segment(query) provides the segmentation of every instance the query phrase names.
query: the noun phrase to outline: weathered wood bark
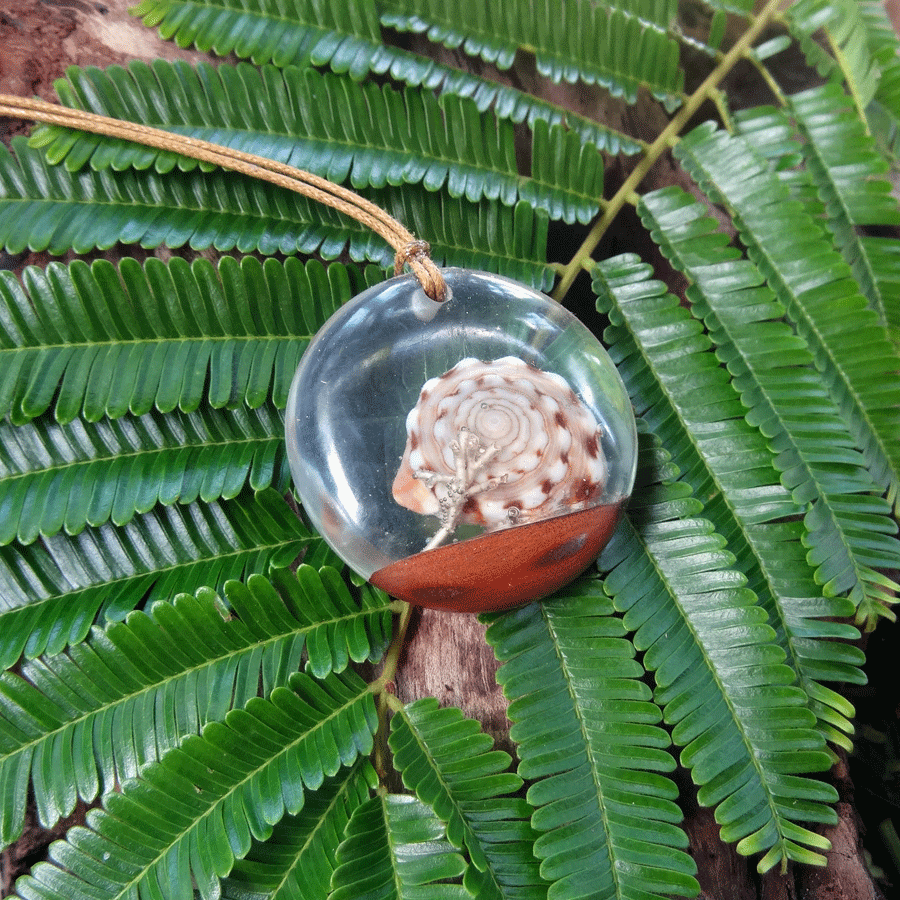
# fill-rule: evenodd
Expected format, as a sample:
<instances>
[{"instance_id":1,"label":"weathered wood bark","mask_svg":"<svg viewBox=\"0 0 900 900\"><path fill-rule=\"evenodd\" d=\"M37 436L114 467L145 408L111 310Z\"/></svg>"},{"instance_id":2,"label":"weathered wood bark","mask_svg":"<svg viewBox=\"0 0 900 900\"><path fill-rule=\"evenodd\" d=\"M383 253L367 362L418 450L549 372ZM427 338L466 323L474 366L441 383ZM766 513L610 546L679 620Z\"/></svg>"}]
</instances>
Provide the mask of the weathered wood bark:
<instances>
[{"instance_id":1,"label":"weathered wood bark","mask_svg":"<svg viewBox=\"0 0 900 900\"><path fill-rule=\"evenodd\" d=\"M6 0L0 13L0 92L54 98L52 83L70 64L106 66L136 58L202 58L163 41L127 14L128 0ZM752 864L718 839L718 828L710 812L697 806L689 779L682 774L682 803L704 898L723 900L867 900L881 896L865 868L852 789L845 765L838 766L832 776L841 793L838 826L824 830L834 845L829 867L821 871L792 866L786 874L772 873L760 879ZM443 614L425 610L415 615L395 686L402 701L431 695L481 720L500 745L511 751L504 698L494 679L497 664L484 639L484 630L475 617L462 614ZM540 92L585 114L600 117L642 138L652 138L663 122L663 112L652 103L630 110L596 90L551 85L525 67L517 72L518 86ZM0 893L6 894L13 879L39 855L47 839L33 823L21 842L0 856ZM609 253L629 249L649 252L642 231L624 219L622 227L608 236ZM681 176L670 161L663 159L652 172L647 187L670 183ZM0 122L0 134L6 141L12 133L26 131L22 123ZM482 69L480 65L454 52L452 63ZM46 261L38 256L12 261L16 265ZM577 247L577 238L569 238L567 250Z\"/></svg>"}]
</instances>

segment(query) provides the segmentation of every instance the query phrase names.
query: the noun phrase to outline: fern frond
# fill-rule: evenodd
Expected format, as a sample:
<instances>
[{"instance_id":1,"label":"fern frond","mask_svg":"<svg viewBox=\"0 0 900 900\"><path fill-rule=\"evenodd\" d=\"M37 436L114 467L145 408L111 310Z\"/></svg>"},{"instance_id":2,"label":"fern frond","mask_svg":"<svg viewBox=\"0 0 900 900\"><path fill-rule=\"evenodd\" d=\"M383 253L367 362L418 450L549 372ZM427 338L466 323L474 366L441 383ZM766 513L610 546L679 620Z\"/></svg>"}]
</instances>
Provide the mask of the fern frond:
<instances>
[{"instance_id":1,"label":"fern frond","mask_svg":"<svg viewBox=\"0 0 900 900\"><path fill-rule=\"evenodd\" d=\"M102 259L89 266L77 259L67 267L52 262L45 270L27 268L21 284L7 271L0 275L0 412L20 424L53 408L56 419L65 425L81 415L89 421L176 410L195 411L203 402L215 407L245 405L258 408L268 401L283 409L295 370L310 337L352 293L349 269L312 262L222 258L216 267L201 258L190 264L176 257L167 264L152 258L143 265L124 257L117 269Z\"/></svg>"},{"instance_id":2,"label":"fern frond","mask_svg":"<svg viewBox=\"0 0 900 900\"><path fill-rule=\"evenodd\" d=\"M291 564L310 543L321 543L321 539L307 531L289 506L272 491L253 496L242 496L227 502L158 508L119 528L108 525L96 529L88 528L75 537L56 536L29 546L10 545L0 548L0 663L4 669L13 665L23 653L29 658L59 652L68 644L83 641L98 616L113 622L139 605L208 586L216 590L227 580L241 578Z\"/></svg>"},{"instance_id":3,"label":"fern frond","mask_svg":"<svg viewBox=\"0 0 900 900\"><path fill-rule=\"evenodd\" d=\"M53 844L48 863L40 863L16 884L21 897L91 898L98 900L128 896L158 896L173 900L192 897L195 883L203 898L217 896L219 879L228 874L235 860L249 852L252 838L265 839L285 812L296 813L302 808L307 790L317 790L326 778L371 750L377 719L372 695L367 685L352 671L319 681L295 672L288 687L275 688L269 699L251 698L244 708L231 710L221 722L213 722L140 772L140 776L104 797L104 809L88 813L87 826L70 829L66 841Z\"/></svg>"},{"instance_id":4,"label":"fern frond","mask_svg":"<svg viewBox=\"0 0 900 900\"><path fill-rule=\"evenodd\" d=\"M582 579L541 604L532 604L491 622L486 636L503 664L497 678L510 702L511 736L518 746L519 774L533 782L526 796L536 808L531 824L540 834L534 852L542 860L540 874L552 883L548 894L556 900L580 897L602 898L696 896L695 863L683 851L688 839L678 826L682 815L674 802L678 790L666 774L674 769L667 735L657 724L662 717L642 679L644 673L623 626L596 580Z\"/></svg>"},{"instance_id":5,"label":"fern frond","mask_svg":"<svg viewBox=\"0 0 900 900\"><path fill-rule=\"evenodd\" d=\"M289 479L283 445L283 420L277 411L265 405L254 411L241 406L233 410L216 410L205 407L193 413L150 414L101 421L89 426L81 419L61 426L47 416L16 427L0 420L0 504L5 512L0 524L0 544L16 540L24 544L60 532L77 535L86 525L127 524L136 514L150 511L157 504L188 503L234 498L246 485L255 491L271 487L284 494Z\"/></svg>"},{"instance_id":6,"label":"fern frond","mask_svg":"<svg viewBox=\"0 0 900 900\"><path fill-rule=\"evenodd\" d=\"M817 851L829 849L828 841L797 822L836 822L834 811L828 805L837 799L835 788L803 775L829 769L831 762L808 708L806 694L797 686L763 610L731 564L732 558L707 520L692 517L683 485L661 482L652 473L659 464L660 451L650 444L641 450L641 490L634 493L625 522L600 557L600 570L608 570L604 585L634 636L635 647L644 652L644 664L656 677L655 699L663 708L675 743L682 747L681 760L699 786L699 802L715 808L721 836L744 854L766 853L757 865L762 872L787 859L824 865Z\"/></svg>"},{"instance_id":7,"label":"fern frond","mask_svg":"<svg viewBox=\"0 0 900 900\"><path fill-rule=\"evenodd\" d=\"M4 147L0 153L0 240L12 253L27 247L56 254L72 249L76 252L109 248L118 242L137 243L146 248L164 246L274 254L315 253L332 260L347 249L353 260L369 260L387 266L393 263L393 250L364 225L338 212L295 193L231 172L189 172L176 179L148 171L111 172L86 170L76 174L52 165L24 140L14 140L15 158ZM541 287L552 278L545 259L546 223L523 201L510 209L490 200L473 205L419 188L371 190L366 196L418 233L429 235L436 263L472 265Z\"/></svg>"},{"instance_id":8,"label":"fern frond","mask_svg":"<svg viewBox=\"0 0 900 900\"><path fill-rule=\"evenodd\" d=\"M329 778L314 792L308 792L302 810L295 815L286 815L274 828L271 836L264 842L254 842L247 856L237 862L229 876L223 881L222 896L228 900L247 900L251 897L269 900L294 900L301 897L305 900L326 900L329 894L336 853L351 815L365 801L377 783L377 775L366 760L340 770L335 777Z\"/></svg>"},{"instance_id":9,"label":"fern frond","mask_svg":"<svg viewBox=\"0 0 900 900\"><path fill-rule=\"evenodd\" d=\"M784 526L774 520L798 515L800 508L779 480L766 442L759 430L744 419L745 410L700 325L659 283L652 280L652 271L635 257L619 257L596 266L594 285L599 308L609 311L614 325L604 333L635 407L671 454L696 497L706 498L704 513L726 539L737 566L766 611L792 667L813 681L823 668L803 657L818 655L806 642L815 633L822 641L837 632L850 637L855 630L808 622L815 617L852 615L854 607L848 600L822 597L801 541L803 529ZM678 214L667 224L683 238L691 261L701 262L726 242L723 235L711 234L708 221ZM844 746L847 738L833 732L834 711L817 708L822 731ZM852 734L849 704L834 697L840 731ZM852 652L834 647L832 662L845 661ZM653 235L665 250L669 238L658 228ZM841 666L835 674L859 677L859 673Z\"/></svg>"},{"instance_id":10,"label":"fern frond","mask_svg":"<svg viewBox=\"0 0 900 900\"><path fill-rule=\"evenodd\" d=\"M423 87L430 91L472 98L481 113L491 110L500 118L518 123L525 121L531 126L541 119L551 125L564 124L579 135L583 141L609 153L633 154L640 151L641 144L622 132L515 88L445 65L396 47L372 41L367 22L371 7L367 0L357 9L364 10L360 24L352 33L356 40L357 59L353 60L351 76L356 80L368 71L375 75L388 75L403 84ZM272 14L257 3L248 3L241 7L232 2L218 11L243 38L233 51L241 58L252 57L257 64L272 62L279 68L303 64L303 58L291 58L292 45L289 41L283 44L284 49L272 45L266 17ZM159 3L158 8L187 21L205 19L212 5L199 3L185 4ZM290 24L283 10L277 15L279 28L289 28ZM337 43L347 36L333 28L332 38ZM343 71L339 56L332 59L334 71ZM207 20L200 31L216 27ZM178 85L169 85L177 91Z\"/></svg>"},{"instance_id":11,"label":"fern frond","mask_svg":"<svg viewBox=\"0 0 900 900\"><path fill-rule=\"evenodd\" d=\"M331 900L353 900L364 897L377 897L381 900L468 900L472 895L460 884L454 882L466 869L465 861L446 840L443 825L431 810L414 797L407 795L380 795L357 807L350 819L344 840L337 851L337 865L332 878Z\"/></svg>"},{"instance_id":12,"label":"fern frond","mask_svg":"<svg viewBox=\"0 0 900 900\"><path fill-rule=\"evenodd\" d=\"M581 141L607 153L632 155L641 151L642 143L622 132L544 99L475 74L448 66L397 47L382 45L377 61L373 61L373 74L387 75L399 82L412 86L421 86L429 90L446 95L450 94L471 99L482 114L490 110L499 118L526 124L533 129L538 121L545 121L550 127L561 124L578 135Z\"/></svg>"},{"instance_id":13,"label":"fern frond","mask_svg":"<svg viewBox=\"0 0 900 900\"><path fill-rule=\"evenodd\" d=\"M667 259L693 283L687 294L696 315L703 320L749 412L747 417L758 425L771 443L776 466L800 506L814 505L828 510L809 513L806 522L819 518L827 524L809 532L809 542L829 548L814 555L828 557L828 568L819 565L817 580L821 583L838 568L844 570L836 578L866 583L867 571L858 562L862 550L869 561L880 551L887 560L900 558L900 545L889 535L894 528L888 504L873 494L876 490L833 401L815 373L812 357L804 342L783 321L786 311L766 288L756 268L726 244L704 206L676 187L642 197L639 211ZM809 616L848 617L854 606L839 598L838 584L826 585L824 598L809 577L809 568L796 562L799 549L796 528L748 526L754 539L771 542L773 534L795 533L795 540L766 555L761 567L771 572L770 581L783 586L774 596L779 615L774 621L783 621L793 663L797 664L803 688L818 692L806 670L808 660L816 672L822 672L824 659L833 664L831 680L861 682L863 657L856 648L835 642L834 638L859 639L855 628ZM793 546L789 567L780 565L780 557ZM852 732L851 722L844 721L844 731ZM849 705L841 700L841 712Z\"/></svg>"},{"instance_id":14,"label":"fern frond","mask_svg":"<svg viewBox=\"0 0 900 900\"><path fill-rule=\"evenodd\" d=\"M880 147L896 162L900 153L900 57L900 40L887 13L885 5L881 0L859 0L859 14L866 27L869 50L880 71L875 97L866 110L866 115L870 128L876 136Z\"/></svg>"},{"instance_id":15,"label":"fern frond","mask_svg":"<svg viewBox=\"0 0 900 900\"><path fill-rule=\"evenodd\" d=\"M790 197L812 207L818 202L816 192L805 169L801 140L794 123L782 107L763 106L737 111L733 118L734 132L743 136L759 155L768 161L775 175L787 188Z\"/></svg>"},{"instance_id":16,"label":"fern frond","mask_svg":"<svg viewBox=\"0 0 900 900\"><path fill-rule=\"evenodd\" d=\"M900 422L900 384L896 377L900 362L875 311L868 309L849 268L827 238L822 228L799 202L789 200L786 190L742 138L725 135L703 125L681 141L675 154L714 202L722 202L734 211L736 225L750 256L765 277L814 354L815 360L876 480L882 484L892 504L900 498L900 446L895 438Z\"/></svg>"},{"instance_id":17,"label":"fern frond","mask_svg":"<svg viewBox=\"0 0 900 900\"><path fill-rule=\"evenodd\" d=\"M151 65L132 63L128 69L68 69L68 81L56 82L57 93L66 105L207 140L298 167L338 183L348 181L356 189L420 183L432 191L444 188L453 197L498 199L508 206L523 198L555 219L587 223L596 213L603 186L603 159L599 152L559 126L535 131L531 179L518 172L513 124L491 113L481 114L473 101L446 94L440 101L430 91L408 88L404 93L372 83L362 84L309 70L221 66L216 69L202 62L195 69L183 62L157 60ZM159 173L176 166L188 171L198 167L197 161L118 140L46 126L31 137L32 146L45 147L50 161L76 171L89 161L95 169L154 166Z\"/></svg>"},{"instance_id":18,"label":"fern frond","mask_svg":"<svg viewBox=\"0 0 900 900\"><path fill-rule=\"evenodd\" d=\"M636 100L638 86L643 84L659 97L672 100L682 87L682 75L678 66L678 45L665 31L674 18L673 3L627 3L595 4L580 0L562 6L545 2L538 11L530 0L496 5L484 0L467 4L466 23L461 26L458 7L446 0L421 0L399 3L394 0L382 0L381 24L398 30L425 33L429 39L449 47L461 47L468 54L478 56L502 70L511 67L516 51L522 49L534 54L538 72L554 81L597 83L632 103ZM650 16L664 18L664 25L651 21Z\"/></svg>"},{"instance_id":19,"label":"fern frond","mask_svg":"<svg viewBox=\"0 0 900 900\"><path fill-rule=\"evenodd\" d=\"M862 251L875 276L878 294L886 299L884 314L889 337L896 349L900 352L900 306L895 299L900 296L900 243L896 238L886 237L865 236L861 238Z\"/></svg>"},{"instance_id":20,"label":"fern frond","mask_svg":"<svg viewBox=\"0 0 900 900\"><path fill-rule=\"evenodd\" d=\"M335 72L347 72L354 79L361 79L368 70L367 61L380 42L380 30L373 0L350 0L337 4L324 0L286 0L277 3L270 0L143 0L130 11L149 27L158 27L161 38L174 40L181 47L195 46L202 51L224 56L233 53L240 57L249 57L257 65L272 62L281 67L291 64L330 65Z\"/></svg>"},{"instance_id":21,"label":"fern frond","mask_svg":"<svg viewBox=\"0 0 900 900\"><path fill-rule=\"evenodd\" d=\"M466 849L472 864L466 873L464 883L474 895L484 900L494 899L540 900L547 897L547 885L540 876L533 849L535 835L528 824L532 809L528 803L511 795L521 788L522 778L507 772L511 759L506 752L491 750L493 742L476 721L466 718L455 708L439 708L436 699L426 698L407 705L395 712L391 721L390 746L405 786L415 792L421 801L429 806L446 825L448 839L457 847Z\"/></svg>"},{"instance_id":22,"label":"fern frond","mask_svg":"<svg viewBox=\"0 0 900 900\"><path fill-rule=\"evenodd\" d=\"M809 63L823 76L840 76L847 84L860 117L864 118L866 108L875 95L880 74L878 66L870 53L868 31L856 0L798 0L785 10L785 21L802 48ZM815 34L822 30L830 47L830 53L814 39Z\"/></svg>"},{"instance_id":23,"label":"fern frond","mask_svg":"<svg viewBox=\"0 0 900 900\"><path fill-rule=\"evenodd\" d=\"M868 254L869 241L856 230L861 226L894 226L900 223L900 209L891 194L891 185L886 176L890 167L866 133L865 127L848 107L847 98L837 86L830 85L790 97L790 106L805 142L804 147L808 170L827 212L825 222L865 296L884 324L896 324L900 315L897 310L896 294L888 293L889 287L882 284L879 271Z\"/></svg>"},{"instance_id":24,"label":"fern frond","mask_svg":"<svg viewBox=\"0 0 900 900\"><path fill-rule=\"evenodd\" d=\"M261 575L224 585L228 608L209 588L178 596L170 603L156 603L148 613L134 612L66 652L24 664L20 675L0 674L0 691L5 701L0 733L0 782L19 786L0 807L0 839L4 846L17 837L25 814L25 804L15 802L31 783L40 823L48 828L72 811L77 796L88 801L139 774L142 768L202 729L210 721L220 721L229 709L242 707L262 689L265 694L284 684L299 667L306 642L314 653L325 644L331 649L327 658L314 661L317 676L346 669L350 655L359 663L383 651L390 622L390 601L384 598L380 607L358 605L333 570L316 571L303 565L295 576L282 570L274 574L272 583Z\"/></svg>"}]
</instances>

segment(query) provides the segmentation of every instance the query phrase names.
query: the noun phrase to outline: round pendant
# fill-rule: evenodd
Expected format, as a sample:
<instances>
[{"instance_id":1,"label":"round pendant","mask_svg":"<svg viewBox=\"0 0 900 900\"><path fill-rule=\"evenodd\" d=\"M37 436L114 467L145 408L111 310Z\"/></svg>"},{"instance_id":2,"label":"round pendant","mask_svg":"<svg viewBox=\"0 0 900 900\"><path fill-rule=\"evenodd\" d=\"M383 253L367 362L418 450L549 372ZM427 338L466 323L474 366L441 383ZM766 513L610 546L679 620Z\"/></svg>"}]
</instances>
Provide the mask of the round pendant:
<instances>
[{"instance_id":1,"label":"round pendant","mask_svg":"<svg viewBox=\"0 0 900 900\"><path fill-rule=\"evenodd\" d=\"M287 451L295 487L309 519L337 554L366 579L394 596L417 605L471 612L508 608L550 594L586 569L609 539L633 485L636 463L636 428L630 403L615 367L600 343L578 319L545 295L503 277L461 269L445 269L448 298L442 304L428 298L413 275L400 276L363 292L334 314L306 349L292 384L286 414Z\"/></svg>"}]
</instances>

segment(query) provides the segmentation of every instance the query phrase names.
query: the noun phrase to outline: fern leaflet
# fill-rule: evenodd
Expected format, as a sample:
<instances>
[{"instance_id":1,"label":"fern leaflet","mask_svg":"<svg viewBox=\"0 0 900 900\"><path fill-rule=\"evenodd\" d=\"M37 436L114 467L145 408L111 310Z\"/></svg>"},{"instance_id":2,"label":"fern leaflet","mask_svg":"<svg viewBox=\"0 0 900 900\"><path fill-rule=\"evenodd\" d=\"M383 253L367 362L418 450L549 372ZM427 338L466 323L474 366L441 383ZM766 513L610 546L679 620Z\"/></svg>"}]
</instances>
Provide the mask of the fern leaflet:
<instances>
[{"instance_id":1,"label":"fern leaflet","mask_svg":"<svg viewBox=\"0 0 900 900\"><path fill-rule=\"evenodd\" d=\"M89 266L77 259L68 268L53 262L44 270L27 268L21 286L10 273L2 273L0 284L0 410L18 424L43 414L52 406L57 421L68 424L81 415L89 421L176 410L196 411L204 401L215 408L243 403L256 408L271 400L276 407L284 407L295 368L312 334L352 293L352 269L290 259L282 262L224 257L216 267L202 259L191 264L174 257L168 265L151 258L143 265L125 257L117 269L102 259ZM173 371L184 372L181 378L169 377Z\"/></svg>"},{"instance_id":2,"label":"fern leaflet","mask_svg":"<svg viewBox=\"0 0 900 900\"><path fill-rule=\"evenodd\" d=\"M660 285L649 280L649 269L632 257L620 257L595 269L595 286L601 307L613 311L613 319L624 324L607 330L606 337L621 360L619 367L635 405L674 456L674 460L697 497L708 497L704 512L726 539L741 572L765 609L792 666L807 679L823 671L807 641L817 634L823 644L834 635L832 625L810 621L816 617L851 615L854 605L842 598L824 598L814 579L814 566L802 564L807 552L801 541L803 530L773 520L793 515L793 504L772 505L773 496L791 499L780 483L761 434L744 417L744 406L731 400L738 395L709 349L709 337L697 334L697 324L672 296L660 297ZM669 228L683 240L689 260L699 263L722 248L724 236L710 233L710 220L690 216L675 202L672 218L653 234L666 252ZM847 738L834 732L835 718L842 731L852 734L849 703L818 689L820 698L832 698L831 710L817 708L822 732L846 746ZM860 672L844 664L859 657L851 649L833 646L834 679L860 680ZM725 277L721 285L727 288L744 282ZM669 193L663 192L655 204L663 210ZM852 638L854 629L839 628L836 632ZM655 380L647 383L646 370L654 372ZM685 339L688 334L696 335L689 345Z\"/></svg>"},{"instance_id":3,"label":"fern leaflet","mask_svg":"<svg viewBox=\"0 0 900 900\"><path fill-rule=\"evenodd\" d=\"M174 410L165 416L152 412L142 416L99 421L91 427L80 419L62 426L45 417L15 427L0 421L0 501L6 514L0 525L0 543L31 543L40 536L51 536L61 531L77 535L86 525L127 524L136 514L149 512L155 505L233 499L246 485L255 491L271 487L284 494L289 479L283 445L282 417L270 407L216 411L207 407L187 415Z\"/></svg>"},{"instance_id":4,"label":"fern leaflet","mask_svg":"<svg viewBox=\"0 0 900 900\"><path fill-rule=\"evenodd\" d=\"M143 769L139 777L104 797L104 810L90 812L86 826L70 829L67 841L55 843L48 862L39 864L16 884L21 897L91 898L98 900L128 896L161 896L171 900L191 900L195 883L203 898L218 896L219 880L250 849L252 838L265 839L285 813L300 811L307 790L316 790L326 778L370 751L377 720L369 687L355 674L333 675L321 682L295 672L288 687L277 687L268 699L253 697L243 709L234 709L220 722L214 722ZM160 803L167 813L159 815Z\"/></svg>"},{"instance_id":5,"label":"fern leaflet","mask_svg":"<svg viewBox=\"0 0 900 900\"><path fill-rule=\"evenodd\" d=\"M492 741L474 720L464 718L458 709L439 709L436 699L426 698L397 710L392 718L390 743L395 765L402 775L404 783L446 823L448 839L456 846L467 850L472 863L466 873L464 883L473 895L483 899L540 900L547 897L547 885L540 877L533 853L534 836L527 822L533 810L526 802L511 795L521 788L521 778L506 772L510 762L509 754L491 750Z\"/></svg>"},{"instance_id":6,"label":"fern leaflet","mask_svg":"<svg viewBox=\"0 0 900 900\"><path fill-rule=\"evenodd\" d=\"M789 202L786 186L782 185L742 138L728 136L702 125L682 141L675 153L709 196L734 210L736 224L750 256L769 283L814 354L815 360L868 462L873 477L883 478L892 503L900 496L900 447L895 439L900 417L900 387L894 379L898 359L874 310L866 310L866 303L849 269L809 211L799 202Z\"/></svg>"},{"instance_id":7,"label":"fern leaflet","mask_svg":"<svg viewBox=\"0 0 900 900\"><path fill-rule=\"evenodd\" d=\"M156 508L118 529L110 525L86 529L75 537L56 536L30 546L11 545L0 548L0 663L7 669L24 653L28 658L60 652L67 644L83 641L98 616L108 620L119 620L138 605L208 586L217 590L224 582L292 564L309 543L320 544L321 539L307 531L287 504L271 491L220 503Z\"/></svg>"},{"instance_id":8,"label":"fern leaflet","mask_svg":"<svg viewBox=\"0 0 900 900\"><path fill-rule=\"evenodd\" d=\"M149 27L158 27L162 38L174 40L181 48L193 45L205 52L212 51L221 57L233 53L241 57L249 57L257 65L271 61L281 67L291 64L329 65L337 72L346 72L357 80L368 72L367 60L377 48L380 40L378 20L372 0L348 0L337 5L326 0L288 0L278 3L266 0L143 0L131 11Z\"/></svg>"},{"instance_id":9,"label":"fern leaflet","mask_svg":"<svg viewBox=\"0 0 900 900\"><path fill-rule=\"evenodd\" d=\"M900 211L890 193L890 183L885 177L889 167L865 132L864 126L848 107L845 95L835 86L826 86L791 97L791 107L804 140L808 170L828 213L826 223L859 285L883 324L897 326L899 317L895 295L889 286L882 283L881 270L869 256L872 244L885 245L895 253L899 242L895 239L866 237L858 233L859 226L888 226L900 224ZM859 177L862 170L869 173L867 177Z\"/></svg>"},{"instance_id":10,"label":"fern leaflet","mask_svg":"<svg viewBox=\"0 0 900 900\"><path fill-rule=\"evenodd\" d=\"M335 856L350 817L359 806L369 798L370 789L377 785L377 775L367 761L342 769L313 793L309 793L299 814L285 816L274 828L271 837L265 841L255 841L246 857L236 863L229 876L223 881L222 896L228 900L248 900L248 896L277 900L327 898L335 865Z\"/></svg>"},{"instance_id":11,"label":"fern leaflet","mask_svg":"<svg viewBox=\"0 0 900 900\"><path fill-rule=\"evenodd\" d=\"M348 823L345 838L337 851L337 865L332 880L331 900L350 900L361 897L375 897L391 900L467 900L472 896L462 885L453 882L467 869L465 861L446 840L443 825L428 808L414 797L406 795L380 795L357 807Z\"/></svg>"},{"instance_id":12,"label":"fern leaflet","mask_svg":"<svg viewBox=\"0 0 900 900\"><path fill-rule=\"evenodd\" d=\"M425 32L430 39L478 56L502 69L510 68L517 49L526 49L534 54L539 73L555 81L599 83L614 94L635 102L638 85L644 84L660 97L672 99L681 87L681 74L678 65L678 46L660 26L621 8L623 4L593 4L580 0L561 6L544 2L542 9L536 11L532 2L508 2L500 6L481 0L468 4L465 26L461 28L457 9L448 0L423 0L399 4L393 0L384 0L380 19L384 25L403 31ZM670 22L672 15L671 4L665 4L665 14ZM641 4L642 12L653 12L651 4ZM624 5L632 9L640 4L628 3Z\"/></svg>"},{"instance_id":13,"label":"fern leaflet","mask_svg":"<svg viewBox=\"0 0 900 900\"><path fill-rule=\"evenodd\" d=\"M493 621L486 636L503 664L497 676L510 703L508 714L514 724L509 735L517 742L521 776L534 781L526 796L536 808L531 824L540 833L534 851L541 860L540 874L551 883L549 895L554 898L623 898L637 895L648 898L672 894L694 897L698 892L694 863L683 851L687 838L677 825L682 816L674 802L678 790L665 774L674 768L667 735L657 724L662 716L641 679L643 672L623 627L596 581L582 579L541 604L532 604Z\"/></svg>"},{"instance_id":14,"label":"fern leaflet","mask_svg":"<svg viewBox=\"0 0 900 900\"><path fill-rule=\"evenodd\" d=\"M530 179L518 173L512 122L479 112L473 101L449 94L438 100L432 93L412 87L401 93L389 87L357 83L311 70L221 66L216 69L202 63L195 69L185 63L157 60L150 66L134 63L128 68L69 70L68 81L55 84L64 104L202 139L299 167L338 183L348 180L356 190L402 184L422 184L431 192L445 187L451 197L464 197L472 203L486 197L513 206L521 198L559 220L589 222L603 192L603 159L599 152L559 126L535 130ZM76 171L89 161L95 169L155 166L157 172L196 169L198 161L120 141L48 126L31 137L32 146L47 146L48 159Z\"/></svg>"},{"instance_id":15,"label":"fern leaflet","mask_svg":"<svg viewBox=\"0 0 900 900\"><path fill-rule=\"evenodd\" d=\"M388 600L359 607L332 569L317 573L306 565L294 576L282 571L273 574L274 585L260 575L224 585L228 608L208 588L152 607L149 614L134 611L124 623L112 624L67 652L26 663L18 676L6 673L0 677L5 710L0 726L0 782L18 786L0 809L0 838L4 845L16 837L25 813L25 803L16 803L31 782L40 821L47 828L72 811L76 796L91 802L102 787L108 792L212 721L221 720L229 709L243 706L263 688L265 694L284 684L299 667L307 639L314 652L325 643L331 648L326 661L319 656L314 667L320 676L345 669L350 655L358 662L377 655L385 647L390 615ZM315 599L298 606L296 595Z\"/></svg>"},{"instance_id":16,"label":"fern leaflet","mask_svg":"<svg viewBox=\"0 0 900 900\"><path fill-rule=\"evenodd\" d=\"M354 260L369 260L387 266L393 263L393 251L365 225L291 191L230 172L192 172L174 180L149 171L67 173L64 167L53 167L23 140L14 140L15 158L5 148L0 151L0 242L15 252L26 247L57 254L71 248L78 252L111 247L118 242L137 243L146 248L190 246L194 249L236 250L240 252L317 254L332 260L347 249ZM512 209L487 200L476 206L421 189L387 189L369 192L368 197L416 233L430 234L435 261L449 264L462 263L500 273L537 286L548 284L550 273L544 262L547 223L524 200Z\"/></svg>"},{"instance_id":17,"label":"fern leaflet","mask_svg":"<svg viewBox=\"0 0 900 900\"><path fill-rule=\"evenodd\" d=\"M790 683L795 679L763 611L741 575L729 566L733 559L708 521L691 517L691 498L682 485L658 480L659 451L651 445L642 449L640 491L635 492L626 521L600 556L600 568L608 571L603 588L612 597L656 681L655 700L662 706L675 743L682 747L681 760L699 786L699 802L714 807L724 841L737 841L738 852L750 854L766 851L757 867L762 872L787 859L823 865L825 859L815 851L829 849L829 842L797 822L836 822L836 815L828 805L838 798L833 787L802 775L831 767L804 691Z\"/></svg>"}]
</instances>

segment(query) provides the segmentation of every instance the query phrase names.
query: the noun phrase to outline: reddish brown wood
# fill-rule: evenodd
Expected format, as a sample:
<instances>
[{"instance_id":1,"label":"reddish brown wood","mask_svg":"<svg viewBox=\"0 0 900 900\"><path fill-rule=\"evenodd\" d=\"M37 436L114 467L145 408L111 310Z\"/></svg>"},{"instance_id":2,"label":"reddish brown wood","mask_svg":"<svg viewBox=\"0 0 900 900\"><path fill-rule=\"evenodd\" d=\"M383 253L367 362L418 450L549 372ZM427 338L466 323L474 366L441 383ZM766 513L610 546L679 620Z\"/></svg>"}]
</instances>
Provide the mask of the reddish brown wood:
<instances>
[{"instance_id":1,"label":"reddish brown wood","mask_svg":"<svg viewBox=\"0 0 900 900\"><path fill-rule=\"evenodd\" d=\"M376 572L369 581L394 596L416 605L459 612L475 612L505 609L548 595L572 580L592 563L611 536L621 511L621 504L601 506L483 535L407 557Z\"/></svg>"}]
</instances>

